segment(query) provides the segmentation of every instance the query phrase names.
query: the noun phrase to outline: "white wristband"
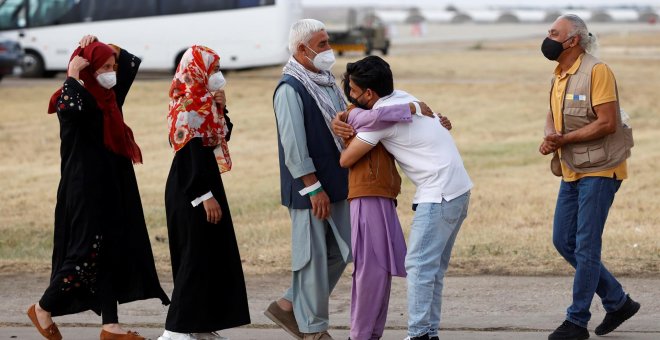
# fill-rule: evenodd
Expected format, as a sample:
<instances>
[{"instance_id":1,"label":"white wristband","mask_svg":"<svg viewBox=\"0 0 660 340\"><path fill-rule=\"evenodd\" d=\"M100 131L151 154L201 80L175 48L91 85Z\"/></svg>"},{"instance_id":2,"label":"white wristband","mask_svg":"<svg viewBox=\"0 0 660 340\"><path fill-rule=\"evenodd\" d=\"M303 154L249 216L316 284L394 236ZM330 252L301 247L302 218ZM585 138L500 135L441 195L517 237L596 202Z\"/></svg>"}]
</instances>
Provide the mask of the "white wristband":
<instances>
[{"instance_id":1,"label":"white wristband","mask_svg":"<svg viewBox=\"0 0 660 340\"><path fill-rule=\"evenodd\" d=\"M299 193L301 196L305 196L306 195L310 192L315 190L321 187L321 185L320 181L318 181L313 184L299 191Z\"/></svg>"},{"instance_id":2,"label":"white wristband","mask_svg":"<svg viewBox=\"0 0 660 340\"><path fill-rule=\"evenodd\" d=\"M207 200L213 197L213 195L211 191L209 191L209 192L199 197L192 201L191 202L192 206L195 207L202 203L202 202Z\"/></svg>"},{"instance_id":3,"label":"white wristband","mask_svg":"<svg viewBox=\"0 0 660 340\"><path fill-rule=\"evenodd\" d=\"M414 101L412 102L414 106L416 111L415 114L421 117L423 116L421 108L418 102Z\"/></svg>"}]
</instances>

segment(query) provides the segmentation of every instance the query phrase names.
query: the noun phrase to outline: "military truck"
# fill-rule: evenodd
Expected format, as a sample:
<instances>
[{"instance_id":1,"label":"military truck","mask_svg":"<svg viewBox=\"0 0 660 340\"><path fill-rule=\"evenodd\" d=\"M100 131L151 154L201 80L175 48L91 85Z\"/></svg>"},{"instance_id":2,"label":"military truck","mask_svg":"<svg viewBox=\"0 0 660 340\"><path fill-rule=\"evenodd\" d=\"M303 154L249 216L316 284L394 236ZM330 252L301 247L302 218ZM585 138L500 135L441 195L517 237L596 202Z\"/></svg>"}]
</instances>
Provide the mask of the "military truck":
<instances>
[{"instance_id":1,"label":"military truck","mask_svg":"<svg viewBox=\"0 0 660 340\"><path fill-rule=\"evenodd\" d=\"M390 46L390 42L385 25L381 21L374 17L367 16L361 25L357 25L357 12L353 9L348 11L347 22L348 24L346 28L338 28L328 27L327 31L329 35L331 44L336 53L341 56L346 52L357 52L369 55L374 51L379 51L384 55L388 54Z\"/></svg>"}]
</instances>

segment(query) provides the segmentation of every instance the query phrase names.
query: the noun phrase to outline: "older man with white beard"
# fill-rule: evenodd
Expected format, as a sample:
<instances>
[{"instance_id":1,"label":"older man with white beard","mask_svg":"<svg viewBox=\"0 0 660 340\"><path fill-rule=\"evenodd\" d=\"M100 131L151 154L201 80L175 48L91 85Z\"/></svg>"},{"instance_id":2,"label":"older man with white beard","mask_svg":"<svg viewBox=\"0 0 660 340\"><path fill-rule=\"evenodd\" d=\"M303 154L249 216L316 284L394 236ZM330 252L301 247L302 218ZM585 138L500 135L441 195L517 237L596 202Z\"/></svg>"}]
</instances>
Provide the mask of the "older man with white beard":
<instances>
[{"instance_id":1,"label":"older man with white beard","mask_svg":"<svg viewBox=\"0 0 660 340\"><path fill-rule=\"evenodd\" d=\"M335 61L324 24L314 19L303 19L293 25L290 32L289 47L292 56L285 66L274 96L274 108L277 122L281 191L281 203L289 209L292 222L292 284L283 297L272 303L264 313L268 317L297 339L333 339L328 333L329 313L328 309L329 297L346 266L351 261L349 205L346 200L348 188L347 170L340 167L339 158L343 145L340 138L333 135L329 126L336 113L346 109L346 104L330 70Z\"/></svg>"}]
</instances>

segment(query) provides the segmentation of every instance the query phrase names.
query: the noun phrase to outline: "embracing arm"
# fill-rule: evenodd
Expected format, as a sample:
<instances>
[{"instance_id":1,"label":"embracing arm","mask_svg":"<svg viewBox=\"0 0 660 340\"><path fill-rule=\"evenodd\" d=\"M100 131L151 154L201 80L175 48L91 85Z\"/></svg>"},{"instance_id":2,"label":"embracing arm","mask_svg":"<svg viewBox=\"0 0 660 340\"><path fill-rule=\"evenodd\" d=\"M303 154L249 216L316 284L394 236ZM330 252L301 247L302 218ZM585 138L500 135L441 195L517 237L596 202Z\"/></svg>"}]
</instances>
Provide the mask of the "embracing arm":
<instances>
[{"instance_id":1,"label":"embracing arm","mask_svg":"<svg viewBox=\"0 0 660 340\"><path fill-rule=\"evenodd\" d=\"M345 168L349 168L353 165L372 149L375 145L369 144L358 138L354 138L348 146L342 151L340 159L340 166Z\"/></svg>"},{"instance_id":2,"label":"embracing arm","mask_svg":"<svg viewBox=\"0 0 660 340\"><path fill-rule=\"evenodd\" d=\"M433 112L424 102L417 102L417 105L410 103L400 104L381 107L376 109L366 110L358 108L354 108L349 111L339 112L332 121L332 129L335 134L345 140L353 136L356 132L365 132L382 130L400 122L411 123L413 114L419 114L429 117L435 117ZM451 124L448 119L441 117L441 122L447 129L451 129ZM417 112L417 106L418 104L420 113Z\"/></svg>"},{"instance_id":3,"label":"embracing arm","mask_svg":"<svg viewBox=\"0 0 660 340\"><path fill-rule=\"evenodd\" d=\"M351 125L357 132L366 131L377 131L399 122L412 122L412 115L415 111L415 108L413 104L399 104L397 105L386 106L375 109L367 110L359 108L355 108L349 112L347 119L347 123Z\"/></svg>"}]
</instances>

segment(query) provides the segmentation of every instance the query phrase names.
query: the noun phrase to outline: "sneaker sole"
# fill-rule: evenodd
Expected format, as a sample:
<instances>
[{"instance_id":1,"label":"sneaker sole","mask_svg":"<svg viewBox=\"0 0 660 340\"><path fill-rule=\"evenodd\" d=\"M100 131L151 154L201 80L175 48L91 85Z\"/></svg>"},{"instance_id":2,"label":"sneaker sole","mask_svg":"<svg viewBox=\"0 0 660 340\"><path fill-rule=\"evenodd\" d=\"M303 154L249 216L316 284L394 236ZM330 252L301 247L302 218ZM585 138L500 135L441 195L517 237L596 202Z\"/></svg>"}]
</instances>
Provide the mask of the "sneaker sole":
<instances>
[{"instance_id":1,"label":"sneaker sole","mask_svg":"<svg viewBox=\"0 0 660 340\"><path fill-rule=\"evenodd\" d=\"M304 339L298 335L293 331L287 327L278 319L270 312L267 310L263 312L266 317L267 317L277 325L284 330L289 334L296 339L300 340Z\"/></svg>"}]
</instances>

